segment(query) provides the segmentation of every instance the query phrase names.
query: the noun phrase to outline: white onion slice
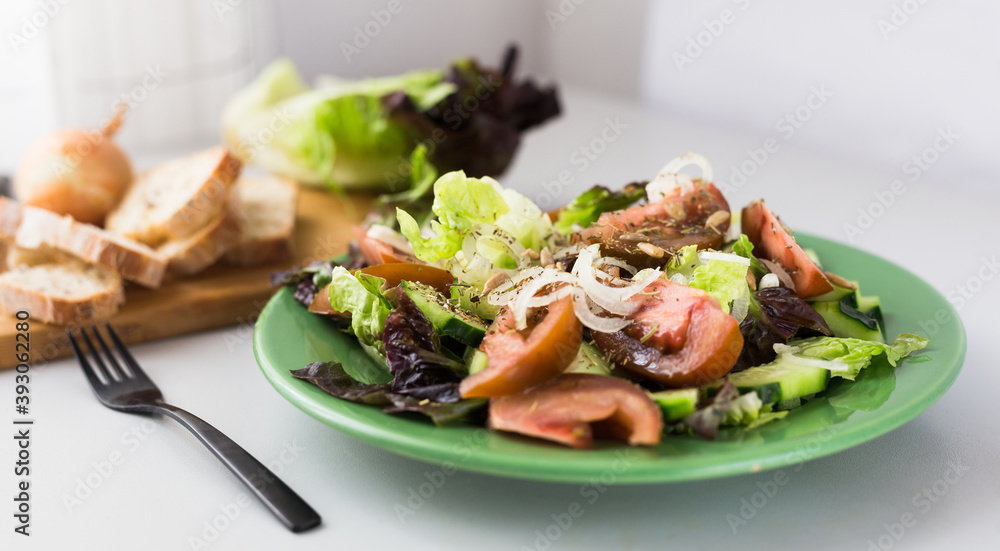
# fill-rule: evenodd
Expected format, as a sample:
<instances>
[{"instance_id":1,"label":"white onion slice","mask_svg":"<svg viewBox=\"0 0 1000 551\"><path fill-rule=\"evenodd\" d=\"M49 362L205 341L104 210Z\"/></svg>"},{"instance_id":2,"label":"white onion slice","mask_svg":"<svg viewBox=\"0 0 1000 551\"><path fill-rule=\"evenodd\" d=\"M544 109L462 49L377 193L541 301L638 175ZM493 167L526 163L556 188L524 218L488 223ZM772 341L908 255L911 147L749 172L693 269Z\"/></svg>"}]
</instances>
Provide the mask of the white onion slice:
<instances>
[{"instance_id":1,"label":"white onion slice","mask_svg":"<svg viewBox=\"0 0 1000 551\"><path fill-rule=\"evenodd\" d=\"M374 224L367 229L367 236L371 238L386 244L393 248L402 252L413 254L413 250L412 246L406 238L401 234L384 225Z\"/></svg>"},{"instance_id":2,"label":"white onion slice","mask_svg":"<svg viewBox=\"0 0 1000 551\"><path fill-rule=\"evenodd\" d=\"M676 273L671 275L669 279L671 282L680 285L687 285L688 281L687 277L680 273Z\"/></svg>"},{"instance_id":3,"label":"white onion slice","mask_svg":"<svg viewBox=\"0 0 1000 551\"><path fill-rule=\"evenodd\" d=\"M707 251L702 251L697 253L699 260L704 263L710 260L716 260L737 263L749 267L750 265L750 260L744 257L735 254Z\"/></svg>"},{"instance_id":4,"label":"white onion slice","mask_svg":"<svg viewBox=\"0 0 1000 551\"><path fill-rule=\"evenodd\" d=\"M527 329L527 316L531 301L536 293L546 286L551 284L563 282L571 284L574 282L571 274L552 269L546 271L540 276L526 283L522 289L518 293L511 306L515 321L515 328L519 330Z\"/></svg>"},{"instance_id":5,"label":"white onion slice","mask_svg":"<svg viewBox=\"0 0 1000 551\"><path fill-rule=\"evenodd\" d=\"M594 331L605 333L611 333L622 330L630 325L631 321L621 318L604 318L599 316L592 311L587 304L586 296L583 290L579 288L573 288L573 301L574 311L577 317L583 325Z\"/></svg>"},{"instance_id":6,"label":"white onion slice","mask_svg":"<svg viewBox=\"0 0 1000 551\"><path fill-rule=\"evenodd\" d=\"M706 182L712 182L712 170L711 166L705 157L694 153L688 153L673 159L662 168L654 179L646 187L647 196L650 202L662 201L665 195L678 187L682 187L682 193L690 193L693 189L693 181L690 176L680 173L680 170L689 165L697 165L701 170L701 181Z\"/></svg>"},{"instance_id":7,"label":"white onion slice","mask_svg":"<svg viewBox=\"0 0 1000 551\"><path fill-rule=\"evenodd\" d=\"M600 257L593 265L604 265L615 266L628 272L634 276L638 270L623 260L613 257L604 257Z\"/></svg>"},{"instance_id":8,"label":"white onion slice","mask_svg":"<svg viewBox=\"0 0 1000 551\"><path fill-rule=\"evenodd\" d=\"M631 287L611 288L598 281L592 264L593 250L589 247L581 251L573 268L573 272L577 277L580 286L594 303L611 313L619 315L628 315L635 311L637 304L626 302L627 298L625 294L631 291Z\"/></svg>"}]
</instances>

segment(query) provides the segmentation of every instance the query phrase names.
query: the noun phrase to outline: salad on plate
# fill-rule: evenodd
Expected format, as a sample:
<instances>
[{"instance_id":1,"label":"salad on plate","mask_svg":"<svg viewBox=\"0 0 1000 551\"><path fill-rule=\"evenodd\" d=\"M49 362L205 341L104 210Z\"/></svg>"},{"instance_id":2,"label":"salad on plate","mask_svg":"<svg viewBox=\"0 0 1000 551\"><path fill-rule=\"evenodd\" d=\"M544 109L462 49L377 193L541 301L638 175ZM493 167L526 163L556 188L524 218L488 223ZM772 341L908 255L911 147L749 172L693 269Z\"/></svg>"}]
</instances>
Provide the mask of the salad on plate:
<instances>
[{"instance_id":1,"label":"salad on plate","mask_svg":"<svg viewBox=\"0 0 1000 551\"><path fill-rule=\"evenodd\" d=\"M545 212L522 194L488 177L476 178L456 170L439 176L419 147L411 157L412 200L383 201L381 210L353 231L356 239L346 256L274 274L274 284L288 286L302 306L354 336L378 368L334 361L315 362L292 373L338 398L373 405L388 413L423 414L437 425L463 421L587 450L600 437L646 447L678 433L713 439L721 426L744 431L781 418L827 388L833 378L852 381L879 355L892 366L929 342L907 332L887 341L878 297L861 294L860 283L822 269L822 259L797 243L792 233L761 199L734 211L712 181L711 167L703 157L692 153L673 159L650 181L632 183L617 191L596 185L557 211ZM700 178L682 172L692 165L700 170Z\"/></svg>"}]
</instances>

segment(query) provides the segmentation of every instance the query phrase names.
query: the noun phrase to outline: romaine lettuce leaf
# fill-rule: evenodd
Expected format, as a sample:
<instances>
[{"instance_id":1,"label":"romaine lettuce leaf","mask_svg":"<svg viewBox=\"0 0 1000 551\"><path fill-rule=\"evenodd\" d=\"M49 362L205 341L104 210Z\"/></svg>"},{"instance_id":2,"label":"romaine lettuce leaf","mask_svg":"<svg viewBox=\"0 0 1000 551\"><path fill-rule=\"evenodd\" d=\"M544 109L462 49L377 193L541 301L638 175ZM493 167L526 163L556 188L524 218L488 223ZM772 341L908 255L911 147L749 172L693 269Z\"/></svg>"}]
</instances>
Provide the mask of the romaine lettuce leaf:
<instances>
[{"instance_id":1,"label":"romaine lettuce leaf","mask_svg":"<svg viewBox=\"0 0 1000 551\"><path fill-rule=\"evenodd\" d=\"M682 276L688 285L705 291L717 299L724 312L733 314L737 321L742 321L746 315L750 299L750 289L746 279L747 267L741 263L717 259L708 259L706 263L699 259L697 245L690 245L682 248L669 260L666 271L669 278L678 275Z\"/></svg>"},{"instance_id":2,"label":"romaine lettuce leaf","mask_svg":"<svg viewBox=\"0 0 1000 551\"><path fill-rule=\"evenodd\" d=\"M837 362L842 369L831 370L831 377L840 377L853 381L861 371L871 363L872 358L884 353L890 365L896 366L900 359L915 351L925 348L929 340L912 334L902 333L890 344L885 344L853 338L819 337L790 341L785 353L800 357Z\"/></svg>"},{"instance_id":3,"label":"romaine lettuce leaf","mask_svg":"<svg viewBox=\"0 0 1000 551\"><path fill-rule=\"evenodd\" d=\"M382 335L391 307L381 293L381 287L386 283L383 279L359 272L357 277L344 268L339 266L333 269L330 276L329 293L330 304L333 309L351 314L351 327L354 334L364 344L382 349Z\"/></svg>"},{"instance_id":4,"label":"romaine lettuce leaf","mask_svg":"<svg viewBox=\"0 0 1000 551\"><path fill-rule=\"evenodd\" d=\"M445 171L465 168L478 175L499 174L506 168L519 144L520 133L559 114L559 103L554 89L541 89L529 81L516 81L513 77L514 57L510 53L502 71L481 67L471 60L455 61L448 70L414 71L398 76L350 81L326 78L328 84L312 89L304 84L290 60L278 60L264 69L257 78L232 98L224 111L222 123L225 141L241 160L306 183L345 187L387 188L399 182L396 192L409 183L400 169L417 145L427 145L431 163Z\"/></svg>"},{"instance_id":5,"label":"romaine lettuce leaf","mask_svg":"<svg viewBox=\"0 0 1000 551\"><path fill-rule=\"evenodd\" d=\"M740 263L714 259L695 268L688 284L692 287L704 290L717 299L723 311L729 314L735 301L742 299L744 306L740 312L734 312L738 321L742 321L746 315L749 302L750 290L746 277L747 267Z\"/></svg>"}]
</instances>

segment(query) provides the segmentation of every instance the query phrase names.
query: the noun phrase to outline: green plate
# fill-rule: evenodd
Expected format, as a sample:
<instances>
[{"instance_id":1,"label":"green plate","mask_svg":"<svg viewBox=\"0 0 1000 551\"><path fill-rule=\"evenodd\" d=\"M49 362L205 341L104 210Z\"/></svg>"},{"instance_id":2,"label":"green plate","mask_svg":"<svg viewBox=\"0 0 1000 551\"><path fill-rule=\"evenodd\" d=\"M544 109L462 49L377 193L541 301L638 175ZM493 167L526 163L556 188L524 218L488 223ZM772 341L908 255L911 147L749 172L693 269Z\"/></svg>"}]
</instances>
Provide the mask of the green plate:
<instances>
[{"instance_id":1,"label":"green plate","mask_svg":"<svg viewBox=\"0 0 1000 551\"><path fill-rule=\"evenodd\" d=\"M599 442L593 451L577 451L541 441L462 424L440 427L416 417L383 414L378 408L339 400L306 383L292 378L288 372L315 361L339 360L352 370L367 370L373 365L355 341L295 303L287 288L277 293L261 313L254 332L254 351L264 375L285 398L307 413L345 433L404 456L470 471L520 478L564 482L643 483L701 479L746 473L794 464L849 448L891 431L917 416L948 390L960 371L966 348L965 330L950 303L923 280L894 264L866 252L820 238L797 234L800 243L817 251L826 269L861 282L863 293L880 295L889 339L904 331L931 337L929 348L892 370L883 359L877 360L853 383L837 380L823 396L810 401L781 420L748 431L722 430L714 443L688 436L668 436L655 448L631 448L615 442Z\"/></svg>"}]
</instances>

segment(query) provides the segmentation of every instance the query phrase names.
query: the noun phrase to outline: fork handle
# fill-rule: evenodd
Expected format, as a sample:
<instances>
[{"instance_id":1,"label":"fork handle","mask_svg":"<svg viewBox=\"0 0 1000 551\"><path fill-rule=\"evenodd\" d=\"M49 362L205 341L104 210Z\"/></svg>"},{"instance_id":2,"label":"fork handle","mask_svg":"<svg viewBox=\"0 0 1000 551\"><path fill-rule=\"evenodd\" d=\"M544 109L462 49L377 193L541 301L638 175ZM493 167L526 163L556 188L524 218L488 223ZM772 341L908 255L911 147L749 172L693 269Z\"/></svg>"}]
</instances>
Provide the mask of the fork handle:
<instances>
[{"instance_id":1,"label":"fork handle","mask_svg":"<svg viewBox=\"0 0 1000 551\"><path fill-rule=\"evenodd\" d=\"M321 521L320 515L270 470L227 436L200 418L178 407L163 402L153 406L159 411L176 420L190 431L224 463L271 511L291 532L301 532L319 525Z\"/></svg>"}]
</instances>

